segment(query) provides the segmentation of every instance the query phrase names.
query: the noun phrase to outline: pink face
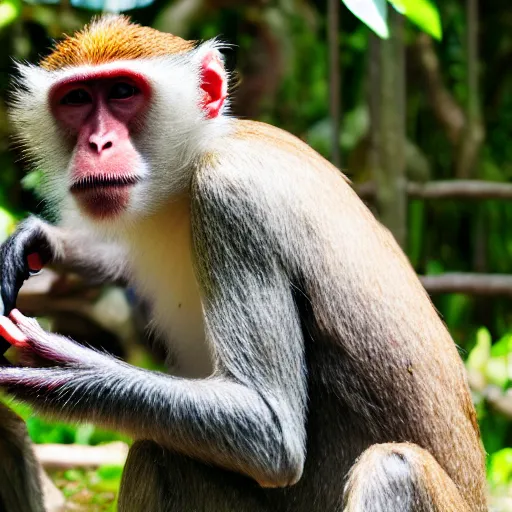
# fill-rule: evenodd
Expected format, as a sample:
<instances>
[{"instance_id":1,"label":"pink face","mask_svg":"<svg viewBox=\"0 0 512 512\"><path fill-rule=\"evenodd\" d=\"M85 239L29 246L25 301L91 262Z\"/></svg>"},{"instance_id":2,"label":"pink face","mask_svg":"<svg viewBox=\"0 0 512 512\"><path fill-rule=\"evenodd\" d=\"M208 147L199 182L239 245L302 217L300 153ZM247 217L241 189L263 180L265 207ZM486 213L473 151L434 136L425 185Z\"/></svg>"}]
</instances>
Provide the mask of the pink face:
<instances>
[{"instance_id":1,"label":"pink face","mask_svg":"<svg viewBox=\"0 0 512 512\"><path fill-rule=\"evenodd\" d=\"M127 209L134 186L141 180L142 159L132 142L132 136L142 129L143 114L149 108L152 92L148 80L142 75L127 69L104 70L98 69L58 82L50 91L49 99L51 111L57 122L71 138L75 148L70 166L71 170L71 181L70 192L83 212L97 220L114 218ZM200 64L200 94L198 107L203 113L206 122L220 115L227 93L227 79L220 56L214 48L205 54Z\"/></svg>"},{"instance_id":2,"label":"pink face","mask_svg":"<svg viewBox=\"0 0 512 512\"><path fill-rule=\"evenodd\" d=\"M52 112L59 125L74 139L75 151L71 166L71 184L70 191L81 209L90 216L99 219L113 217L123 212L129 203L131 190L140 179L141 157L133 145L131 137L140 127L140 119L150 103L150 86L144 78L130 71L115 70L115 71L76 77L56 84L50 92L50 103Z\"/></svg>"}]
</instances>

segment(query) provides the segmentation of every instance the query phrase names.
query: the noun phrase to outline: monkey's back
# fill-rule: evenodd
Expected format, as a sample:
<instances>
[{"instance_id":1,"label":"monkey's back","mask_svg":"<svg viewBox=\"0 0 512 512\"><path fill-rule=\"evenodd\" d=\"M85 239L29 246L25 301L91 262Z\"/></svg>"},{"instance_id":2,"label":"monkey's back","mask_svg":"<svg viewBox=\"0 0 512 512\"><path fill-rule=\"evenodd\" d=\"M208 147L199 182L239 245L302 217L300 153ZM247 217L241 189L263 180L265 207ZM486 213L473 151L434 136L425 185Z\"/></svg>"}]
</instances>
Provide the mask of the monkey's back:
<instances>
[{"instance_id":1,"label":"monkey's back","mask_svg":"<svg viewBox=\"0 0 512 512\"><path fill-rule=\"evenodd\" d=\"M263 251L266 239L280 240L278 255L288 276L302 319L308 369L309 402L307 454L304 475L297 485L285 491L268 491L277 501L300 503L301 509L329 510L337 506L335 494L325 492L326 487L343 488L347 473L359 455L372 444L390 442L412 442L428 450L451 477L473 510L484 510L485 490L484 456L464 368L454 343L407 259L389 232L381 226L357 196L341 173L301 141L281 130L253 122L237 121L229 145L232 154L242 155L234 164L224 160L221 152L214 158L222 160L224 177L244 200L253 202L254 217L266 219L260 234Z\"/></svg>"}]
</instances>

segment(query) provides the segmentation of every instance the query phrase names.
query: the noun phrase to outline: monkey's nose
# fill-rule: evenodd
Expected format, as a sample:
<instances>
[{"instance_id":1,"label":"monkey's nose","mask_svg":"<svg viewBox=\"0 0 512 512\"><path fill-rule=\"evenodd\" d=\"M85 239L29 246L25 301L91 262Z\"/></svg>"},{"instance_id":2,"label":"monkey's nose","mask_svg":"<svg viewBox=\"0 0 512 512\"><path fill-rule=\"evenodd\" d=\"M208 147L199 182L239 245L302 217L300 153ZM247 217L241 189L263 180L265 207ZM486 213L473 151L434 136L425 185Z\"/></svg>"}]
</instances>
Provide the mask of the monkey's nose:
<instances>
[{"instance_id":1,"label":"monkey's nose","mask_svg":"<svg viewBox=\"0 0 512 512\"><path fill-rule=\"evenodd\" d=\"M89 145L90 149L96 153L101 154L105 150L109 149L113 146L113 142L107 137L91 136L89 140Z\"/></svg>"}]
</instances>

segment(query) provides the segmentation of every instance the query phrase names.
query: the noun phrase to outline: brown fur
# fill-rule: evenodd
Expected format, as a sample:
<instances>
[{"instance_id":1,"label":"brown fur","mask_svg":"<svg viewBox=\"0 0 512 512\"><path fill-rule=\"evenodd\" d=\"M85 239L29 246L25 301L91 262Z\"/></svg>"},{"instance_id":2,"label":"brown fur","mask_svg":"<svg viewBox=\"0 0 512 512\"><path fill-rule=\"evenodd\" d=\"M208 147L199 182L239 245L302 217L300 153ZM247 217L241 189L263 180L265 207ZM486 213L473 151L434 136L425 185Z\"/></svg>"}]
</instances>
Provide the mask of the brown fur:
<instances>
[{"instance_id":1,"label":"brown fur","mask_svg":"<svg viewBox=\"0 0 512 512\"><path fill-rule=\"evenodd\" d=\"M177 36L161 32L148 27L143 27L130 22L128 18L123 16L105 17L95 20L81 31L72 36L68 36L56 45L55 50L47 57L40 62L40 66L48 70L57 70L63 68L84 65L96 65L119 60L131 60L140 58L155 57L185 52L191 50L196 44L192 41L187 41Z\"/></svg>"},{"instance_id":2,"label":"brown fur","mask_svg":"<svg viewBox=\"0 0 512 512\"><path fill-rule=\"evenodd\" d=\"M396 490L392 487L400 488L402 509L418 512L469 512L475 509L470 509L454 483L429 452L412 443L387 443L373 446L364 452L351 471L347 486L347 499L344 512L356 512L368 510L369 506L379 510L390 510L390 502L396 502L395 496L381 492L385 489ZM371 493L372 487L377 492ZM402 476L407 475L406 482Z\"/></svg>"},{"instance_id":3,"label":"brown fur","mask_svg":"<svg viewBox=\"0 0 512 512\"><path fill-rule=\"evenodd\" d=\"M311 302L315 319L307 330L316 341L314 351L321 350L320 338L328 339L329 355L318 357L319 368L310 369L310 397L321 395L324 382L334 375L342 375L353 384L350 395L354 401L353 408L369 419L377 450L385 441L412 442L419 446L409 464L416 466L423 453L429 452L434 458L422 460L421 464L432 469L424 479L425 485L444 480L448 474L473 510L483 510L485 499L484 457L479 436L479 430L463 364L454 343L407 259L388 230L378 223L347 183L339 171L296 137L275 127L251 121L237 121L232 154L248 156L238 167L244 172L233 170L244 182L243 186L258 194L248 163L265 154L265 160L274 162L266 177L271 186L260 193L262 203L278 189L283 173L296 203L292 211L280 211L279 216L297 215L296 226L300 225L302 207L309 213L312 230L296 239L308 240L304 252L313 250L317 234L323 234L317 250L310 258L314 263L306 272L304 289ZM332 441L326 438L319 439L311 432L329 430L324 423L329 414L323 413L318 425L310 418L309 440L316 446L308 448L310 465L306 459L305 481L311 468L312 492L322 484L314 476L320 473L314 453L324 453L324 459L338 450L336 446L325 449ZM343 450L360 452L367 448L368 438L358 439L365 427L357 417L354 430L346 432L352 441ZM310 411L327 407L321 400L311 398ZM443 477L430 479L436 468L429 463L435 461ZM366 408L369 392L377 409ZM347 414L340 418L346 428L351 422ZM302 257L298 246L289 251ZM352 311L349 322L344 319L346 311ZM230 165L220 157L219 167ZM339 438L338 434L330 433L333 439Z\"/></svg>"}]
</instances>

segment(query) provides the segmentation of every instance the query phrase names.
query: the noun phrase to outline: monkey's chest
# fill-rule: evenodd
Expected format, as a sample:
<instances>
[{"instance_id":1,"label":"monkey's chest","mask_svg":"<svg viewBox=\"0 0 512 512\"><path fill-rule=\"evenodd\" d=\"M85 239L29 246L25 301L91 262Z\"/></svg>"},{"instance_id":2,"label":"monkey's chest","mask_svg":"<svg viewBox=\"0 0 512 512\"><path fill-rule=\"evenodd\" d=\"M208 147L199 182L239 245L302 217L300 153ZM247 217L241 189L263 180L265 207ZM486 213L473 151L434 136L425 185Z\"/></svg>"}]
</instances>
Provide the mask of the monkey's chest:
<instances>
[{"instance_id":1,"label":"monkey's chest","mask_svg":"<svg viewBox=\"0 0 512 512\"><path fill-rule=\"evenodd\" d=\"M191 243L189 218L185 209L181 215L168 215L175 221L165 229L151 229L151 225L144 230L144 237L134 242L132 254L135 284L138 290L149 302L152 308L151 328L154 328L165 341L169 351L169 362L173 364L170 369L173 374L189 377L205 377L211 375L213 368L211 353L205 337L203 314L199 290L192 263Z\"/></svg>"},{"instance_id":2,"label":"monkey's chest","mask_svg":"<svg viewBox=\"0 0 512 512\"><path fill-rule=\"evenodd\" d=\"M184 265L177 261L153 280L147 281L145 285L151 288L148 295L154 298L152 309L152 324L164 339L167 344L172 373L188 377L206 377L212 373L212 358L205 339L203 315L199 292L192 266Z\"/></svg>"}]
</instances>

